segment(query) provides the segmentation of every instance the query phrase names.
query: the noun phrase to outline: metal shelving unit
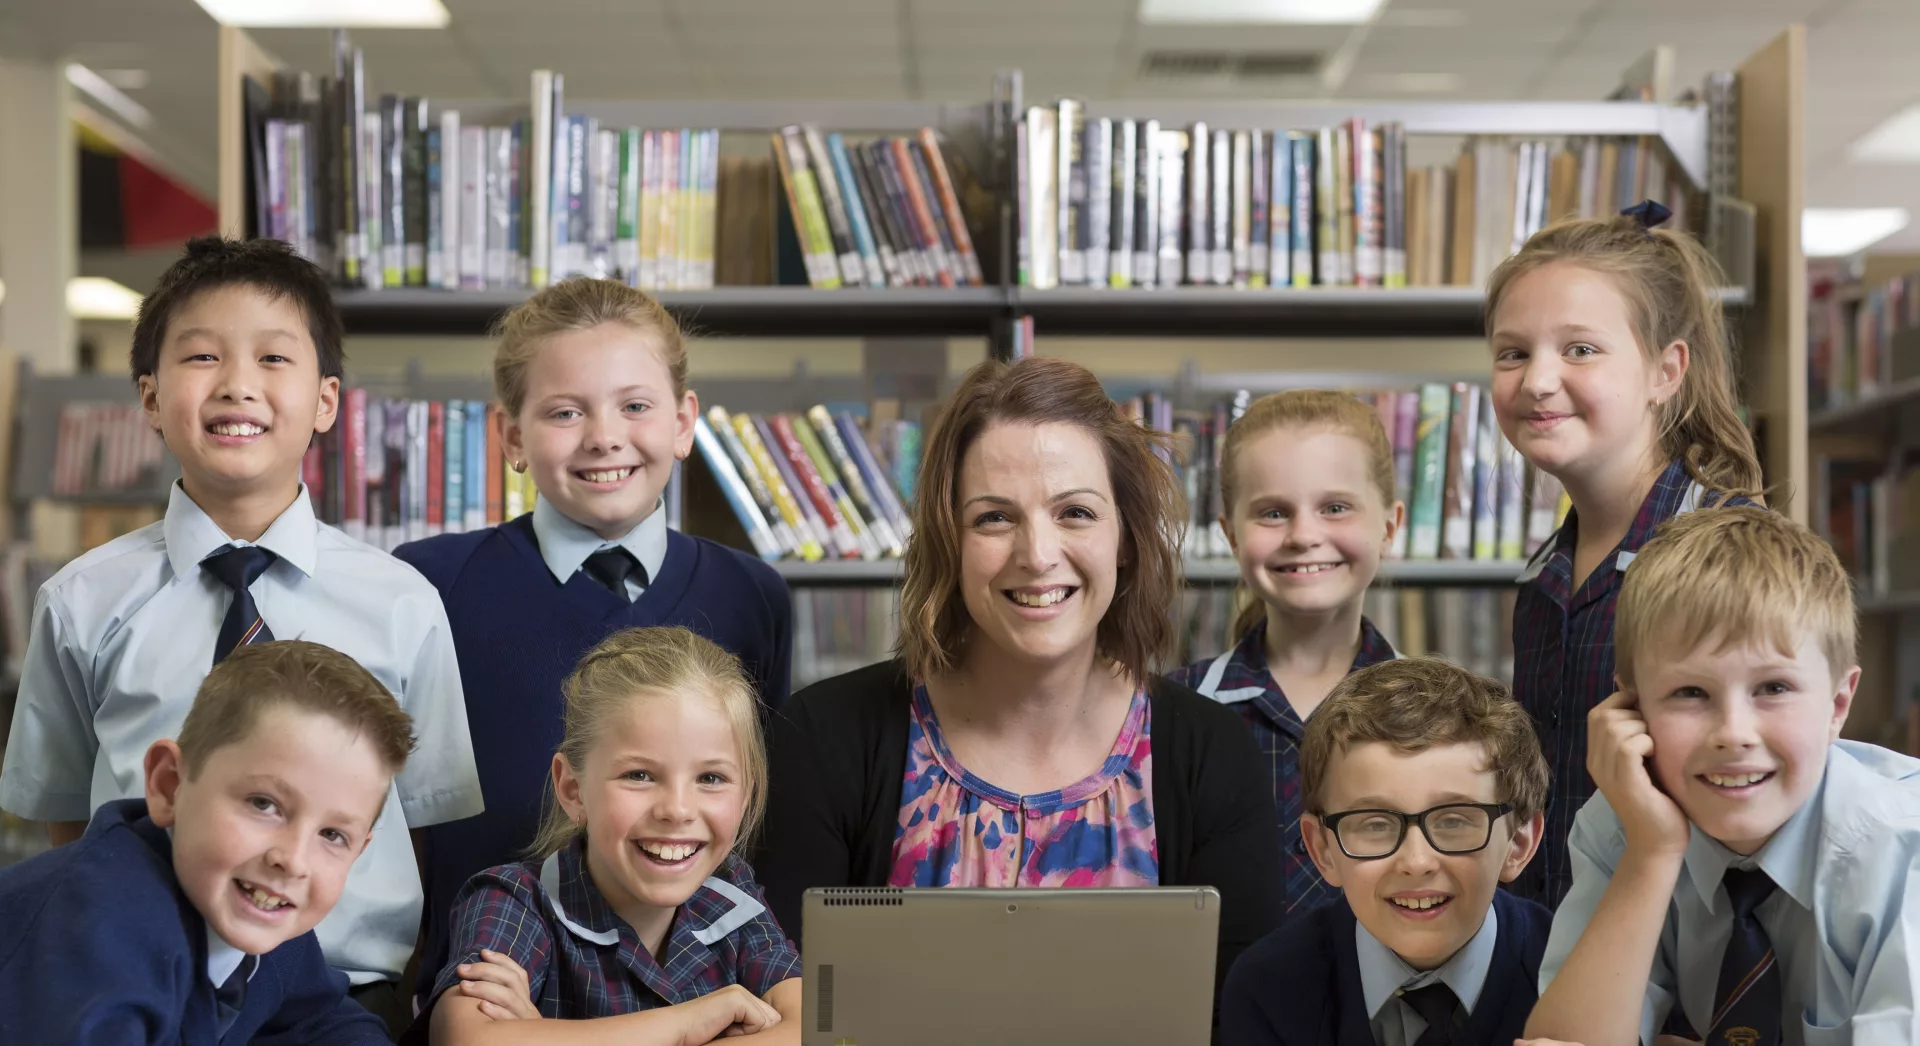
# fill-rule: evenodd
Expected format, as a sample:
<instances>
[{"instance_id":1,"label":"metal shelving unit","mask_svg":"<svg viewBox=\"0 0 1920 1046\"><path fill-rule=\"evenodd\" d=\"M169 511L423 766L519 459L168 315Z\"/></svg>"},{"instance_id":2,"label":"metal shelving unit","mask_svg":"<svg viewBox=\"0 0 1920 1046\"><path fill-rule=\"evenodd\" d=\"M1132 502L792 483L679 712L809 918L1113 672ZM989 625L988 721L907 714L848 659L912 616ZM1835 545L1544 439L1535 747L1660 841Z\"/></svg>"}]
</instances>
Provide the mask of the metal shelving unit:
<instances>
[{"instance_id":1,"label":"metal shelving unit","mask_svg":"<svg viewBox=\"0 0 1920 1046\"><path fill-rule=\"evenodd\" d=\"M1861 433L1887 429L1897 422L1902 412L1920 408L1920 377L1893 384L1873 396L1812 414L1808 420L1808 434L1819 436L1847 433Z\"/></svg>"}]
</instances>

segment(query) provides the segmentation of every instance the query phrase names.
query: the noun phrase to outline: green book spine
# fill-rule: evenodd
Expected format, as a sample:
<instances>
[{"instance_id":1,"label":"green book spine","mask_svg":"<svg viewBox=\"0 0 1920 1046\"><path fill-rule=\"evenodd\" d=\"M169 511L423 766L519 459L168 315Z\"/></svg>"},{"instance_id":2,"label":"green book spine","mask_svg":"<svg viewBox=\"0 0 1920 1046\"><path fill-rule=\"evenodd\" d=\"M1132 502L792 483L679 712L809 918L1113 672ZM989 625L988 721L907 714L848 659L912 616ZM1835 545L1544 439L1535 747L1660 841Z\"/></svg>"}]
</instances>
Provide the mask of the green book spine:
<instances>
[{"instance_id":1,"label":"green book spine","mask_svg":"<svg viewBox=\"0 0 1920 1046\"><path fill-rule=\"evenodd\" d=\"M1422 385L1416 444L1414 493L1411 513L1409 559L1433 559L1438 557L1440 549L1442 506L1445 483L1451 401L1450 388L1443 383Z\"/></svg>"}]
</instances>

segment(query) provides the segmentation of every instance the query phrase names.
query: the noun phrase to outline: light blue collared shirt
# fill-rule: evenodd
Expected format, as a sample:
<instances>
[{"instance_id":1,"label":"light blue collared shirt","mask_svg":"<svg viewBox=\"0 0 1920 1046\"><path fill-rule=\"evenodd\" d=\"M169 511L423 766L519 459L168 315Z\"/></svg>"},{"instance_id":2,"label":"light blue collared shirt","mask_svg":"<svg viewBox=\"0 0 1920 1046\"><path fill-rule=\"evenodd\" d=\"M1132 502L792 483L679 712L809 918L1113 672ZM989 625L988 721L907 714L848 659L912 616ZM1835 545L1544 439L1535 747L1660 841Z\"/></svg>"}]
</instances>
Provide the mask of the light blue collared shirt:
<instances>
[{"instance_id":1,"label":"light blue collared shirt","mask_svg":"<svg viewBox=\"0 0 1920 1046\"><path fill-rule=\"evenodd\" d=\"M207 966L208 977L217 990L248 957L246 953L228 943L209 926L205 929L208 943ZM246 977L249 982L258 968L257 962Z\"/></svg>"},{"instance_id":2,"label":"light blue collared shirt","mask_svg":"<svg viewBox=\"0 0 1920 1046\"><path fill-rule=\"evenodd\" d=\"M1356 947L1365 1008L1377 1046L1411 1046L1428 1027L1424 1019L1400 997L1402 992L1444 982L1453 992L1465 1013L1471 1013L1484 986L1498 938L1497 914L1492 905L1475 935L1443 964L1430 971L1417 971L1359 924L1355 923Z\"/></svg>"},{"instance_id":3,"label":"light blue collared shirt","mask_svg":"<svg viewBox=\"0 0 1920 1046\"><path fill-rule=\"evenodd\" d=\"M1729 867L1764 870L1778 887L1755 911L1778 958L1783 996L1783 1046L1912 1046L1920 1041L1920 975L1911 964L1909 941L1920 945L1920 761L1867 744L1839 741L1830 746L1822 783L1806 803L1752 856L1738 856L1694 826L1670 904L1643 1003L1642 1042L1651 1043L1677 1001L1697 1032L1709 1026L1722 957L1733 933L1733 918L1721 877ZM1573 885L1556 914L1539 976L1543 993L1561 968L1594 911L1625 849L1625 832L1602 794L1595 794L1577 815L1569 840Z\"/></svg>"},{"instance_id":4,"label":"light blue collared shirt","mask_svg":"<svg viewBox=\"0 0 1920 1046\"><path fill-rule=\"evenodd\" d=\"M590 529L562 514L548 499L537 499L533 512L532 525L542 558L557 581L564 585L582 567L589 556L604 548L623 547L632 553L643 569L648 580L658 578L667 553L668 535L663 501L657 501L652 512L617 541L606 540ZM629 576L626 581L629 601L637 600L647 585L636 576Z\"/></svg>"},{"instance_id":5,"label":"light blue collared shirt","mask_svg":"<svg viewBox=\"0 0 1920 1046\"><path fill-rule=\"evenodd\" d=\"M214 646L233 593L198 564L232 540L175 484L164 519L102 545L62 568L37 594L6 758L0 772L0 806L30 820L85 821L102 802L144 795L144 755L153 740L176 737L201 682L211 668ZM412 719L418 746L391 787L370 843L355 863L335 909L316 927L323 953L356 984L400 977L416 942L423 896L408 830L474 815L482 810L454 647L440 595L419 573L395 558L317 521L303 491L255 543L280 557L249 588L264 619L278 639L306 639L350 655L388 688Z\"/></svg>"}]
</instances>

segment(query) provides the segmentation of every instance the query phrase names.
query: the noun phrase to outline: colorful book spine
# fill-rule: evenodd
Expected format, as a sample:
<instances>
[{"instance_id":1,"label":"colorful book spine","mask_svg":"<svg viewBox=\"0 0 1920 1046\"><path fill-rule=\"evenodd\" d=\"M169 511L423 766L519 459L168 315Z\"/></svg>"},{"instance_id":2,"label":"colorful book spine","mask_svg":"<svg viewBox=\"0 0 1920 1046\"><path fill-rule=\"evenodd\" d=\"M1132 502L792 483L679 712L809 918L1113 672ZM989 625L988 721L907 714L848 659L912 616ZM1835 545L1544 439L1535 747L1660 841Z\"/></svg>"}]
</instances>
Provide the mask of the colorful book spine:
<instances>
[{"instance_id":1,"label":"colorful book spine","mask_svg":"<svg viewBox=\"0 0 1920 1046\"><path fill-rule=\"evenodd\" d=\"M1496 478L1498 519L1495 558L1510 561L1523 558L1525 537L1525 487L1526 463L1519 453L1503 436L1497 439L1497 469Z\"/></svg>"},{"instance_id":2,"label":"colorful book spine","mask_svg":"<svg viewBox=\"0 0 1920 1046\"><path fill-rule=\"evenodd\" d=\"M754 417L755 425L765 425L771 445L779 448L780 455L777 461L783 465L783 476L809 504L816 527L827 537L825 542L838 558L861 559L861 548L803 447L799 442L788 419L780 414L765 418Z\"/></svg>"},{"instance_id":3,"label":"colorful book spine","mask_svg":"<svg viewBox=\"0 0 1920 1046\"><path fill-rule=\"evenodd\" d=\"M1468 559L1472 557L1472 538L1475 468L1478 445L1478 414L1480 386L1458 381L1452 387L1447 456L1448 466L1444 490L1441 559Z\"/></svg>"},{"instance_id":4,"label":"colorful book spine","mask_svg":"<svg viewBox=\"0 0 1920 1046\"><path fill-rule=\"evenodd\" d=\"M882 508L879 494L872 490L825 406L817 405L807 410L806 419L825 456L838 472L844 489L865 521L880 555L897 558L904 555L904 542L893 526L891 518Z\"/></svg>"},{"instance_id":5,"label":"colorful book spine","mask_svg":"<svg viewBox=\"0 0 1920 1046\"><path fill-rule=\"evenodd\" d=\"M881 552L880 544L840 479L834 462L827 453L804 415L779 415L788 425L804 452L840 520L853 537L862 559L877 559Z\"/></svg>"},{"instance_id":6,"label":"colorful book spine","mask_svg":"<svg viewBox=\"0 0 1920 1046\"><path fill-rule=\"evenodd\" d=\"M747 489L746 485L705 417L696 416L694 420L695 441L717 480L721 490L744 529L756 553L764 559L778 559L781 553L777 542Z\"/></svg>"},{"instance_id":7,"label":"colorful book spine","mask_svg":"<svg viewBox=\"0 0 1920 1046\"><path fill-rule=\"evenodd\" d=\"M1249 285L1256 288L1264 288L1270 285L1271 265L1271 223L1273 215L1271 190L1274 184L1270 171L1271 155L1269 143L1274 136L1262 131L1249 131L1249 183L1250 201L1249 224Z\"/></svg>"},{"instance_id":8,"label":"colorful book spine","mask_svg":"<svg viewBox=\"0 0 1920 1046\"><path fill-rule=\"evenodd\" d=\"M862 253L859 249L835 170L821 133L813 125L801 125L800 134L823 206L843 286L860 286L866 279Z\"/></svg>"},{"instance_id":9,"label":"colorful book spine","mask_svg":"<svg viewBox=\"0 0 1920 1046\"><path fill-rule=\"evenodd\" d=\"M640 194L638 205L639 239L638 248L638 285L641 289L655 290L663 286L659 269L661 172L661 132L654 130L641 131Z\"/></svg>"},{"instance_id":10,"label":"colorful book spine","mask_svg":"<svg viewBox=\"0 0 1920 1046\"><path fill-rule=\"evenodd\" d=\"M1314 239L1317 223L1315 160L1317 143L1315 137L1290 131L1288 135L1292 175L1290 247L1290 276L1293 287L1305 287L1314 284Z\"/></svg>"},{"instance_id":11,"label":"colorful book spine","mask_svg":"<svg viewBox=\"0 0 1920 1046\"><path fill-rule=\"evenodd\" d=\"M917 137L933 182L932 186L945 216L949 238L958 257L959 270L956 274L956 281L971 286L983 285L984 281L982 266L975 250L965 216L937 135L931 128L922 128Z\"/></svg>"},{"instance_id":12,"label":"colorful book spine","mask_svg":"<svg viewBox=\"0 0 1920 1046\"><path fill-rule=\"evenodd\" d=\"M736 471L767 524L777 546L782 553L795 554L810 560L819 558L817 546L809 556L796 534L792 518L776 497L763 472L745 446L725 410L717 406L708 409L707 418L721 445L731 457Z\"/></svg>"},{"instance_id":13,"label":"colorful book spine","mask_svg":"<svg viewBox=\"0 0 1920 1046\"><path fill-rule=\"evenodd\" d=\"M442 533L458 533L466 530L466 453L467 443L466 400L449 400L444 406L444 487L442 519Z\"/></svg>"},{"instance_id":14,"label":"colorful book spine","mask_svg":"<svg viewBox=\"0 0 1920 1046\"><path fill-rule=\"evenodd\" d=\"M1499 506L1500 491L1498 485L1500 436L1493 412L1482 395L1476 432L1473 492L1472 558L1476 560L1493 560L1498 550Z\"/></svg>"},{"instance_id":15,"label":"colorful book spine","mask_svg":"<svg viewBox=\"0 0 1920 1046\"><path fill-rule=\"evenodd\" d=\"M833 418L846 445L850 450L870 489L877 497L897 536L903 544L910 539L912 531L911 518L894 487L891 478L875 457L870 443L851 413L843 411Z\"/></svg>"},{"instance_id":16,"label":"colorful book spine","mask_svg":"<svg viewBox=\"0 0 1920 1046\"><path fill-rule=\"evenodd\" d=\"M1441 542L1442 504L1446 479L1451 396L1448 385L1434 383L1421 386L1415 449L1414 496L1409 508L1410 530L1408 559L1433 559L1439 557Z\"/></svg>"},{"instance_id":17,"label":"colorful book spine","mask_svg":"<svg viewBox=\"0 0 1920 1046\"><path fill-rule=\"evenodd\" d=\"M937 275L939 286L952 288L956 283L954 263L934 214L923 182L918 173L910 142L904 139L891 139L886 143L890 148L890 156L904 194L910 219L917 224Z\"/></svg>"},{"instance_id":18,"label":"colorful book spine","mask_svg":"<svg viewBox=\"0 0 1920 1046\"><path fill-rule=\"evenodd\" d=\"M842 284L832 238L813 172L808 163L803 133L798 126L790 126L772 135L775 159L786 193L800 243L810 284L819 289L837 289Z\"/></svg>"},{"instance_id":19,"label":"colorful book spine","mask_svg":"<svg viewBox=\"0 0 1920 1046\"><path fill-rule=\"evenodd\" d=\"M863 281L869 287L886 287L886 271L881 258L880 250L862 193L853 171L842 134L833 133L826 136L825 146L844 201L853 238L862 263Z\"/></svg>"},{"instance_id":20,"label":"colorful book spine","mask_svg":"<svg viewBox=\"0 0 1920 1046\"><path fill-rule=\"evenodd\" d=\"M468 400L465 408L464 491L463 506L465 531L476 531L486 526L487 503L489 496L487 485L488 456L487 451L488 405L484 400Z\"/></svg>"},{"instance_id":21,"label":"colorful book spine","mask_svg":"<svg viewBox=\"0 0 1920 1046\"><path fill-rule=\"evenodd\" d=\"M1414 502L1415 466L1416 450L1419 440L1418 428L1422 414L1420 391L1403 391L1395 395L1394 427L1390 432L1393 440L1395 476L1395 495L1410 515ZM1403 524L1396 533L1391 549L1391 558L1408 558L1411 525Z\"/></svg>"},{"instance_id":22,"label":"colorful book spine","mask_svg":"<svg viewBox=\"0 0 1920 1046\"><path fill-rule=\"evenodd\" d=\"M1184 175L1189 139L1187 132L1164 128L1160 133L1157 154L1160 166L1156 180L1159 186L1159 239L1156 251L1158 268L1155 281L1157 286L1172 287L1181 284L1184 265L1182 230L1186 212Z\"/></svg>"},{"instance_id":23,"label":"colorful book spine","mask_svg":"<svg viewBox=\"0 0 1920 1046\"><path fill-rule=\"evenodd\" d=\"M424 498L424 537L438 536L443 532L445 519L446 425L446 403L433 401L425 404L427 420L426 441L422 455L425 475L422 490Z\"/></svg>"},{"instance_id":24,"label":"colorful book spine","mask_svg":"<svg viewBox=\"0 0 1920 1046\"><path fill-rule=\"evenodd\" d=\"M805 492L798 487L797 477L791 477L782 456L776 456L771 449L771 429L763 431L764 421L741 414L730 419L733 428L767 483L777 506L794 531L802 559L812 562L825 557L831 547L831 536L826 533Z\"/></svg>"},{"instance_id":25,"label":"colorful book spine","mask_svg":"<svg viewBox=\"0 0 1920 1046\"><path fill-rule=\"evenodd\" d=\"M493 526L505 522L504 499L508 476L513 475L506 465L501 444L502 414L489 405L486 416L484 441L485 476L484 525Z\"/></svg>"}]
</instances>

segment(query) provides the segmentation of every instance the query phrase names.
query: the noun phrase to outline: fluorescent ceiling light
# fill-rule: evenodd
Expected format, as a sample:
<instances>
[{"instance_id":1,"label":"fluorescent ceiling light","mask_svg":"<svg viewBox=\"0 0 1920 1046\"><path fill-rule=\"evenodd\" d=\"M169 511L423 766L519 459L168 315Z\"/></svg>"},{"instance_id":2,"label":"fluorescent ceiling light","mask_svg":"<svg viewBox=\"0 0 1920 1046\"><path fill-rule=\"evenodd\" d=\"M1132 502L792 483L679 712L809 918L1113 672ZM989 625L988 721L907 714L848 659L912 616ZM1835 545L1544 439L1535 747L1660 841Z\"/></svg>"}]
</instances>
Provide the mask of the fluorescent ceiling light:
<instances>
[{"instance_id":1,"label":"fluorescent ceiling light","mask_svg":"<svg viewBox=\"0 0 1920 1046\"><path fill-rule=\"evenodd\" d=\"M439 28L447 25L451 17L440 0L195 0L216 21L225 25L244 27L397 28Z\"/></svg>"},{"instance_id":2,"label":"fluorescent ceiling light","mask_svg":"<svg viewBox=\"0 0 1920 1046\"><path fill-rule=\"evenodd\" d=\"M69 63L65 69L66 78L70 84L131 125L143 129L152 126L152 117L148 110L91 69L77 63Z\"/></svg>"},{"instance_id":3,"label":"fluorescent ceiling light","mask_svg":"<svg viewBox=\"0 0 1920 1046\"><path fill-rule=\"evenodd\" d=\"M70 315L79 319L129 320L136 318L142 296L121 284L103 277L76 277L69 280L67 286L67 307Z\"/></svg>"},{"instance_id":4,"label":"fluorescent ceiling light","mask_svg":"<svg viewBox=\"0 0 1920 1046\"><path fill-rule=\"evenodd\" d=\"M1140 0L1139 21L1149 24L1359 24L1372 21L1386 0Z\"/></svg>"},{"instance_id":5,"label":"fluorescent ceiling light","mask_svg":"<svg viewBox=\"0 0 1920 1046\"><path fill-rule=\"evenodd\" d=\"M1904 228L1909 223L1909 212L1903 208L1867 208L1839 209L1805 208L1802 217L1803 253L1810 257L1837 257L1855 254Z\"/></svg>"},{"instance_id":6,"label":"fluorescent ceiling light","mask_svg":"<svg viewBox=\"0 0 1920 1046\"><path fill-rule=\"evenodd\" d=\"M1915 104L1895 114L1855 141L1850 150L1850 158L1858 162L1902 164L1920 163L1920 104Z\"/></svg>"}]
</instances>

